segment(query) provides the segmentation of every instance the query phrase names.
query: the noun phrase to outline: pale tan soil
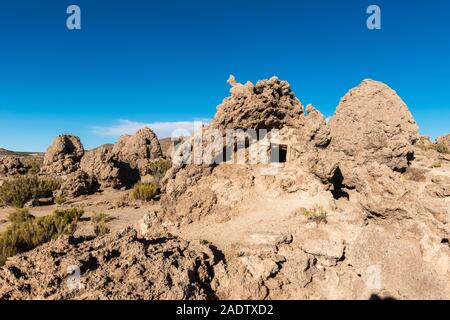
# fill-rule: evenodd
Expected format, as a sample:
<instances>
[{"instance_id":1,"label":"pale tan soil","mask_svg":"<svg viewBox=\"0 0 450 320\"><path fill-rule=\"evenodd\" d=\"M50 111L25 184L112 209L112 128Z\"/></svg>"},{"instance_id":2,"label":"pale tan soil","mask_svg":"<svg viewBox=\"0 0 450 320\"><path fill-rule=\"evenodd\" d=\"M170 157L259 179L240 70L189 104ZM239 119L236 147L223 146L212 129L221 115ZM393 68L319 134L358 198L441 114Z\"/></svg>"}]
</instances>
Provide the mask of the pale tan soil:
<instances>
[{"instance_id":1,"label":"pale tan soil","mask_svg":"<svg viewBox=\"0 0 450 320\"><path fill-rule=\"evenodd\" d=\"M270 199L259 197L250 203L246 210L233 217L229 221L222 223L202 221L197 222L181 227L179 233L182 238L189 240L200 239L204 239L210 242L225 252L233 249L233 245L244 243L249 234L257 233L288 232L293 232L297 226L292 224L292 217L298 215L302 217L301 208L311 208L315 205L321 205L328 209L329 205L328 199L322 195L312 197L305 192L301 198L297 194L291 195L281 198ZM328 216L332 219L335 214L333 211L328 211ZM306 224L306 217L304 221Z\"/></svg>"}]
</instances>

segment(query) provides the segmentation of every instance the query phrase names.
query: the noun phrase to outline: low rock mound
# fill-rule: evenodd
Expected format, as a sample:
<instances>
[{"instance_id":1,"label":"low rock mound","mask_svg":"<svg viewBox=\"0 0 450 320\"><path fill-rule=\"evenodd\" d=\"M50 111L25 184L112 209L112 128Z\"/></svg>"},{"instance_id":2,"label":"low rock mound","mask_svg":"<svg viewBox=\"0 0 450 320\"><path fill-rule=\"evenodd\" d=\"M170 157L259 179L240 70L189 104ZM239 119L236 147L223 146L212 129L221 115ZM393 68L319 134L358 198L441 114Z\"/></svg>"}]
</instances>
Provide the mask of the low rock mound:
<instances>
[{"instance_id":1,"label":"low rock mound","mask_svg":"<svg viewBox=\"0 0 450 320\"><path fill-rule=\"evenodd\" d=\"M28 171L26 167L22 162L19 157L11 156L3 156L1 157L0 158L0 175L7 176L15 175L20 174L24 174Z\"/></svg>"},{"instance_id":2,"label":"low rock mound","mask_svg":"<svg viewBox=\"0 0 450 320\"><path fill-rule=\"evenodd\" d=\"M28 253L11 258L0 270L0 299L146 299L173 300L214 298L209 288L212 277L212 267L215 262L215 255L208 243L197 241L188 242L172 236L154 239L138 238L136 230L129 228L119 233L92 240L63 237L42 246ZM79 278L76 277L79 270Z\"/></svg>"}]
</instances>

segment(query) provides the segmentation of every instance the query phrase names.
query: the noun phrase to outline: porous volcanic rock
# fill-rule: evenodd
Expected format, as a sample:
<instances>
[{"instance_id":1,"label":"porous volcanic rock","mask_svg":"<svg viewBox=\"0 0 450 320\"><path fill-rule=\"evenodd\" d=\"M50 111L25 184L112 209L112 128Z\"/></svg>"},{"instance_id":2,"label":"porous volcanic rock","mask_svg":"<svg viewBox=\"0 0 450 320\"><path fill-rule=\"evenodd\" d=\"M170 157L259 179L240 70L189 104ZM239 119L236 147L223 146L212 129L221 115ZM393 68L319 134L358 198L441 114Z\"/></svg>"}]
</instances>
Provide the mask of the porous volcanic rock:
<instances>
[{"instance_id":1,"label":"porous volcanic rock","mask_svg":"<svg viewBox=\"0 0 450 320\"><path fill-rule=\"evenodd\" d=\"M59 176L58 179L61 183L60 187L55 193L55 195L60 197L67 198L73 198L94 193L98 189L98 185L96 180L95 180L85 172L81 170L77 170L77 171L67 174Z\"/></svg>"},{"instance_id":2,"label":"porous volcanic rock","mask_svg":"<svg viewBox=\"0 0 450 320\"><path fill-rule=\"evenodd\" d=\"M81 161L80 168L91 177L93 177L102 188L106 188L111 187L117 189L124 187L130 187L139 180L139 171L131 169L129 164L117 160L117 156L111 152L111 148L102 145L102 147L86 152Z\"/></svg>"},{"instance_id":3,"label":"porous volcanic rock","mask_svg":"<svg viewBox=\"0 0 450 320\"><path fill-rule=\"evenodd\" d=\"M393 90L383 83L371 80L364 80L361 84L349 91L341 100L334 115L330 120L328 127L330 131L331 141L328 147L320 155L314 170L315 174L331 184L330 189L336 199L353 195L369 216L384 217L395 213L401 215L408 211L404 206L405 195L407 188L406 183L400 181L401 173L405 173L414 159L415 145L419 139L418 128L407 106Z\"/></svg>"},{"instance_id":4,"label":"porous volcanic rock","mask_svg":"<svg viewBox=\"0 0 450 320\"><path fill-rule=\"evenodd\" d=\"M0 175L7 176L9 176L19 174L25 174L27 170L26 166L23 164L19 157L13 156L1 156L0 159Z\"/></svg>"},{"instance_id":5,"label":"porous volcanic rock","mask_svg":"<svg viewBox=\"0 0 450 320\"><path fill-rule=\"evenodd\" d=\"M112 153L116 155L118 160L124 163L128 163L132 169L138 169L142 177L147 174L147 166L151 161L162 157L162 150L158 139L155 133L150 128L146 127L136 132L134 135L125 135L121 137L113 147Z\"/></svg>"},{"instance_id":6,"label":"porous volcanic rock","mask_svg":"<svg viewBox=\"0 0 450 320\"><path fill-rule=\"evenodd\" d=\"M232 75L228 82L232 87L230 91L231 96L224 99L217 109L216 115L209 125L196 132L191 139L185 139L177 145L173 153L175 165L168 171L163 181L163 192L161 203L164 212L178 223L184 224L199 220L211 214L221 221L229 219L235 210L231 209L241 206L248 196L257 192L255 183L273 183L272 188L288 194L303 189L304 181L312 181L309 177L303 177L298 180L288 181L282 176L272 179L261 175L260 171L272 170L271 156L276 144L289 145L288 160L291 171L299 167L307 169L318 163L319 151L327 147L330 141L330 136L325 117L311 105L307 106L306 111L291 89L289 83L274 77L268 80L261 80L255 85L248 82L244 85L238 84ZM236 151L237 141L236 136L230 138L227 134L230 129L242 130L247 137L248 145ZM250 129L255 130L264 129L265 133L259 132L257 139L250 139L248 133ZM194 158L198 145L202 146L200 164ZM185 150L190 150L189 144L195 150L186 157L181 156ZM233 164L236 158L245 159L245 163ZM264 188L261 192L274 193L268 188ZM224 139L216 139L216 132ZM250 156L250 149L257 152ZM178 165L176 159L184 159ZM256 155L255 163L250 158ZM295 178L295 173L290 173Z\"/></svg>"},{"instance_id":7,"label":"porous volcanic rock","mask_svg":"<svg viewBox=\"0 0 450 320\"><path fill-rule=\"evenodd\" d=\"M215 298L208 288L213 276L212 268L217 258L210 245L201 241L187 241L171 236L150 239L140 238L132 227L121 232L92 240L80 238L64 237L43 245L32 251L9 259L5 266L0 269L0 299L108 299L112 300L123 299L135 299L160 300L171 299L178 300ZM80 272L79 282L77 282L76 272L77 267Z\"/></svg>"},{"instance_id":8,"label":"porous volcanic rock","mask_svg":"<svg viewBox=\"0 0 450 320\"><path fill-rule=\"evenodd\" d=\"M224 99L221 105L218 106L216 114L210 125L211 128L215 128L220 130L227 129L280 129L284 126L291 126L295 127L299 125L300 116L304 111L302 104L295 96L288 82L279 80L276 76L270 79L258 81L256 85L248 82L244 85L235 82L233 76L229 82L232 86L230 91L231 96Z\"/></svg>"},{"instance_id":9,"label":"porous volcanic rock","mask_svg":"<svg viewBox=\"0 0 450 320\"><path fill-rule=\"evenodd\" d=\"M72 135L59 135L53 142L47 150L44 156L43 164L41 170L41 174L46 174L57 175L66 174L77 171L79 168L79 164L84 154L84 148L79 138Z\"/></svg>"},{"instance_id":10,"label":"porous volcanic rock","mask_svg":"<svg viewBox=\"0 0 450 320\"><path fill-rule=\"evenodd\" d=\"M380 164L385 164L392 169L402 170L408 167L408 162L413 158L414 152L413 145L418 139L418 128L407 106L397 94L389 87L383 83L371 80L364 80L361 84L349 91L341 100L334 115L329 122L331 137L331 146L334 152L342 152L346 157L358 159L365 161L375 161Z\"/></svg>"}]
</instances>

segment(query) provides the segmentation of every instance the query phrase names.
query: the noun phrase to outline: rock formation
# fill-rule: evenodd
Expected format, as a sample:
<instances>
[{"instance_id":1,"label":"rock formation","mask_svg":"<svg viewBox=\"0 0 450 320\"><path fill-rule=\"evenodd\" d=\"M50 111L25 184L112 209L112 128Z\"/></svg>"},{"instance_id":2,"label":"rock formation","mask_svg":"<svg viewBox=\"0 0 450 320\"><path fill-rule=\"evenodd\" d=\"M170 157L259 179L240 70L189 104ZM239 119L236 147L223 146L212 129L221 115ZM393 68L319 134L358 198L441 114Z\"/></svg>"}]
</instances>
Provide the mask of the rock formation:
<instances>
[{"instance_id":1,"label":"rock formation","mask_svg":"<svg viewBox=\"0 0 450 320\"><path fill-rule=\"evenodd\" d=\"M157 137L151 129L147 127L145 127L132 136L128 135L122 136L113 147L112 153L116 155L118 160L124 163L128 163L132 169L138 169L142 177L147 174L147 166L151 161L162 157L162 152L160 144Z\"/></svg>"},{"instance_id":2,"label":"rock formation","mask_svg":"<svg viewBox=\"0 0 450 320\"><path fill-rule=\"evenodd\" d=\"M231 96L224 100L211 123L189 138L181 139L174 148L174 165L164 177L160 210L151 210L138 222L140 236L132 229L94 240L62 238L10 259L0 271L0 299L38 298L169 299L369 299L373 294L382 298L409 299L448 299L450 295L450 248L449 244L450 156L428 147L430 140L419 136L416 124L406 105L388 85L368 79L344 95L328 125L323 115L310 104L304 109L287 82L273 78L253 83L239 84L232 75L229 80ZM126 164L142 177L151 162L161 156L161 149L155 135L147 127L133 136L123 136L112 149L102 148L86 153L82 158L74 156L74 148L51 147L46 157L62 163L46 162L47 167L69 168L68 190L78 195L79 180L92 180L104 186L120 187L126 179L122 165ZM71 291L64 285L68 266L80 266L82 285L91 289ZM244 133L244 140L226 135L226 129L265 129L254 139ZM199 139L212 131L218 131L219 140ZM201 147L200 162L194 157L197 147ZM67 150L68 156L52 150Z\"/></svg>"},{"instance_id":3,"label":"rock formation","mask_svg":"<svg viewBox=\"0 0 450 320\"><path fill-rule=\"evenodd\" d=\"M43 164L40 170L40 175L47 176L57 179L61 182L61 187L56 193L57 196L66 198L76 197L94 192L96 189L96 182L85 172L81 170L80 165L81 160L85 153L84 147L78 137L71 135L59 135L53 142L47 150L44 156Z\"/></svg>"},{"instance_id":4,"label":"rock formation","mask_svg":"<svg viewBox=\"0 0 450 320\"><path fill-rule=\"evenodd\" d=\"M44 161L41 170L42 174L50 174L55 175L72 173L78 170L80 161L84 154L84 148L79 138L71 135L59 135L53 142L47 150L44 156Z\"/></svg>"},{"instance_id":5,"label":"rock formation","mask_svg":"<svg viewBox=\"0 0 450 320\"><path fill-rule=\"evenodd\" d=\"M161 203L164 211L169 215L173 215L177 223L194 221L213 213L218 220L230 218L231 208L241 201L237 199L231 200L227 194L235 192L239 194L238 198L243 199L247 193L251 194L255 192L256 179L262 184L267 183L273 178L262 175L258 171L271 168L271 155L275 154L276 145L286 145L289 149L286 155L293 166L311 167L319 161L319 150L326 147L331 141L325 118L319 111L309 104L306 113L301 103L293 93L288 82L282 81L275 77L268 80L263 80L254 85L249 82L244 85L238 84L232 76L228 82L232 85L231 96L227 98L218 106L216 115L210 124L200 132L202 136L202 164L197 166L195 158L197 133L191 140L179 143L177 152L185 149L183 144L188 143L194 146L194 150L186 160L187 165L175 166L166 174L164 192ZM247 135L245 144L250 145L235 152L236 140L226 137L227 129L259 130L257 140L251 140ZM242 165L222 166L222 162L233 162L241 153L246 162ZM248 149L257 148L257 165L248 165L250 155ZM208 141L208 137L215 129L225 140ZM298 190L304 187L304 182L293 179L291 189ZM282 187L277 184L284 184L287 178L274 178L277 183L273 188ZM217 168L209 159L220 162ZM272 193L272 189L266 188L265 192ZM230 190L224 192L224 187Z\"/></svg>"},{"instance_id":6,"label":"rock formation","mask_svg":"<svg viewBox=\"0 0 450 320\"><path fill-rule=\"evenodd\" d=\"M128 163L125 163L118 160L116 155L106 147L101 147L94 150L87 152L81 161L80 168L90 176L94 178L103 189L110 187L117 189L124 187L129 187L136 183L139 179L139 173L137 170L133 170Z\"/></svg>"},{"instance_id":7,"label":"rock formation","mask_svg":"<svg viewBox=\"0 0 450 320\"><path fill-rule=\"evenodd\" d=\"M0 159L0 176L10 176L19 174L21 175L26 173L27 169L25 165L22 162L19 157L13 156L1 156Z\"/></svg>"},{"instance_id":8,"label":"rock formation","mask_svg":"<svg viewBox=\"0 0 450 320\"><path fill-rule=\"evenodd\" d=\"M225 129L280 129L284 126L291 126L296 127L301 120L300 115L304 112L303 107L292 91L288 82L282 81L275 77L268 80L261 80L255 85L248 82L244 85L235 83L235 81L229 81L232 86L230 91L231 96L225 99L217 108L217 112L211 124L210 128Z\"/></svg>"},{"instance_id":9,"label":"rock formation","mask_svg":"<svg viewBox=\"0 0 450 320\"><path fill-rule=\"evenodd\" d=\"M207 243L199 241L186 241L172 236L147 240L139 237L134 229L128 228L120 233L92 240L63 237L42 246L28 253L14 257L0 270L0 299L110 299L114 300L127 299L172 299L176 300L213 298L209 289L212 276L212 268L217 258L212 249ZM80 274L79 283L76 277L76 267Z\"/></svg>"},{"instance_id":10,"label":"rock formation","mask_svg":"<svg viewBox=\"0 0 450 320\"><path fill-rule=\"evenodd\" d=\"M45 154L43 165L40 172L41 175L55 177L61 180L61 188L58 192L58 196L75 197L95 192L98 187L119 189L124 188L129 188L139 181L140 177L146 175L151 163L162 156L161 148L155 134L148 127L140 130L134 135L121 137L114 146L107 145L85 152L79 138L75 136L63 135L56 138Z\"/></svg>"},{"instance_id":11,"label":"rock formation","mask_svg":"<svg viewBox=\"0 0 450 320\"><path fill-rule=\"evenodd\" d=\"M408 167L408 163L413 157L413 145L418 139L418 128L407 106L395 92L385 84L371 80L365 80L358 86L347 93L341 100L334 115L329 122L329 126L332 139L331 148L336 152L342 152L345 157L358 158L367 162L374 161L380 164L385 164L392 169L400 171Z\"/></svg>"}]
</instances>

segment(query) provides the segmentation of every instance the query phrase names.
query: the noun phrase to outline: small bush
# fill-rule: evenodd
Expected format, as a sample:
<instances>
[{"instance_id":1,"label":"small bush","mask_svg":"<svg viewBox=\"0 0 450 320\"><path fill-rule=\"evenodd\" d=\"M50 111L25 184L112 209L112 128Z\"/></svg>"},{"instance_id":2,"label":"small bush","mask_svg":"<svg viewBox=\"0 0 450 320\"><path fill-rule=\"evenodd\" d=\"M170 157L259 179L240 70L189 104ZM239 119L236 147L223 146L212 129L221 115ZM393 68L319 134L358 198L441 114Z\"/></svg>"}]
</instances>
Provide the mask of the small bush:
<instances>
[{"instance_id":1,"label":"small bush","mask_svg":"<svg viewBox=\"0 0 450 320\"><path fill-rule=\"evenodd\" d=\"M6 180L0 188L0 202L4 204L20 208L24 206L25 203L32 199L52 197L54 191L60 187L60 183L56 180L52 179L43 179L36 176L20 176Z\"/></svg>"},{"instance_id":2,"label":"small bush","mask_svg":"<svg viewBox=\"0 0 450 320\"><path fill-rule=\"evenodd\" d=\"M138 200L149 201L153 199L158 193L158 188L156 184L154 183L137 183L133 188L132 192L133 198Z\"/></svg>"},{"instance_id":3,"label":"small bush","mask_svg":"<svg viewBox=\"0 0 450 320\"><path fill-rule=\"evenodd\" d=\"M159 183L162 179L168 170L171 168L172 164L170 160L161 159L157 159L159 160L154 161L148 165L147 170L148 173L153 176L156 182Z\"/></svg>"},{"instance_id":4,"label":"small bush","mask_svg":"<svg viewBox=\"0 0 450 320\"><path fill-rule=\"evenodd\" d=\"M60 205L66 202L66 198L63 196L59 196L55 197L55 203L58 205Z\"/></svg>"},{"instance_id":5,"label":"small bush","mask_svg":"<svg viewBox=\"0 0 450 320\"><path fill-rule=\"evenodd\" d=\"M91 220L94 225L94 231L97 237L98 236L102 236L107 234L111 231L110 230L106 225L108 221L109 220L107 215L103 213L96 213L92 216Z\"/></svg>"},{"instance_id":6,"label":"small bush","mask_svg":"<svg viewBox=\"0 0 450 320\"><path fill-rule=\"evenodd\" d=\"M312 208L304 212L305 217L309 220L312 221L319 223L323 222L326 223L327 223L327 213L323 207L319 205L317 205Z\"/></svg>"},{"instance_id":7,"label":"small bush","mask_svg":"<svg viewBox=\"0 0 450 320\"><path fill-rule=\"evenodd\" d=\"M23 209L20 209L13 211L8 214L8 221L12 223L13 224L17 224L28 221L29 220L33 218L34 218L28 211L28 210Z\"/></svg>"},{"instance_id":8,"label":"small bush","mask_svg":"<svg viewBox=\"0 0 450 320\"><path fill-rule=\"evenodd\" d=\"M419 146L420 149L425 150L434 150L438 152L439 153L445 154L449 154L450 152L450 150L447 144L438 142L438 143L431 144L426 146Z\"/></svg>"},{"instance_id":9,"label":"small bush","mask_svg":"<svg viewBox=\"0 0 450 320\"><path fill-rule=\"evenodd\" d=\"M43 157L33 156L32 157L28 157L23 159L23 161L22 161L27 169L27 173L30 175L37 175L40 171L43 161Z\"/></svg>"},{"instance_id":10,"label":"small bush","mask_svg":"<svg viewBox=\"0 0 450 320\"><path fill-rule=\"evenodd\" d=\"M437 143L435 146L435 150L440 153L447 154L449 154L450 152L450 151L448 147L445 143Z\"/></svg>"},{"instance_id":11,"label":"small bush","mask_svg":"<svg viewBox=\"0 0 450 320\"><path fill-rule=\"evenodd\" d=\"M11 224L6 231L0 234L0 266L4 264L7 258L33 249L40 245L45 243L62 235L71 235L75 232L77 223L84 212L73 208L64 210L57 210L49 215L42 217L35 217L24 210L18 210L9 214L9 219Z\"/></svg>"}]
</instances>

